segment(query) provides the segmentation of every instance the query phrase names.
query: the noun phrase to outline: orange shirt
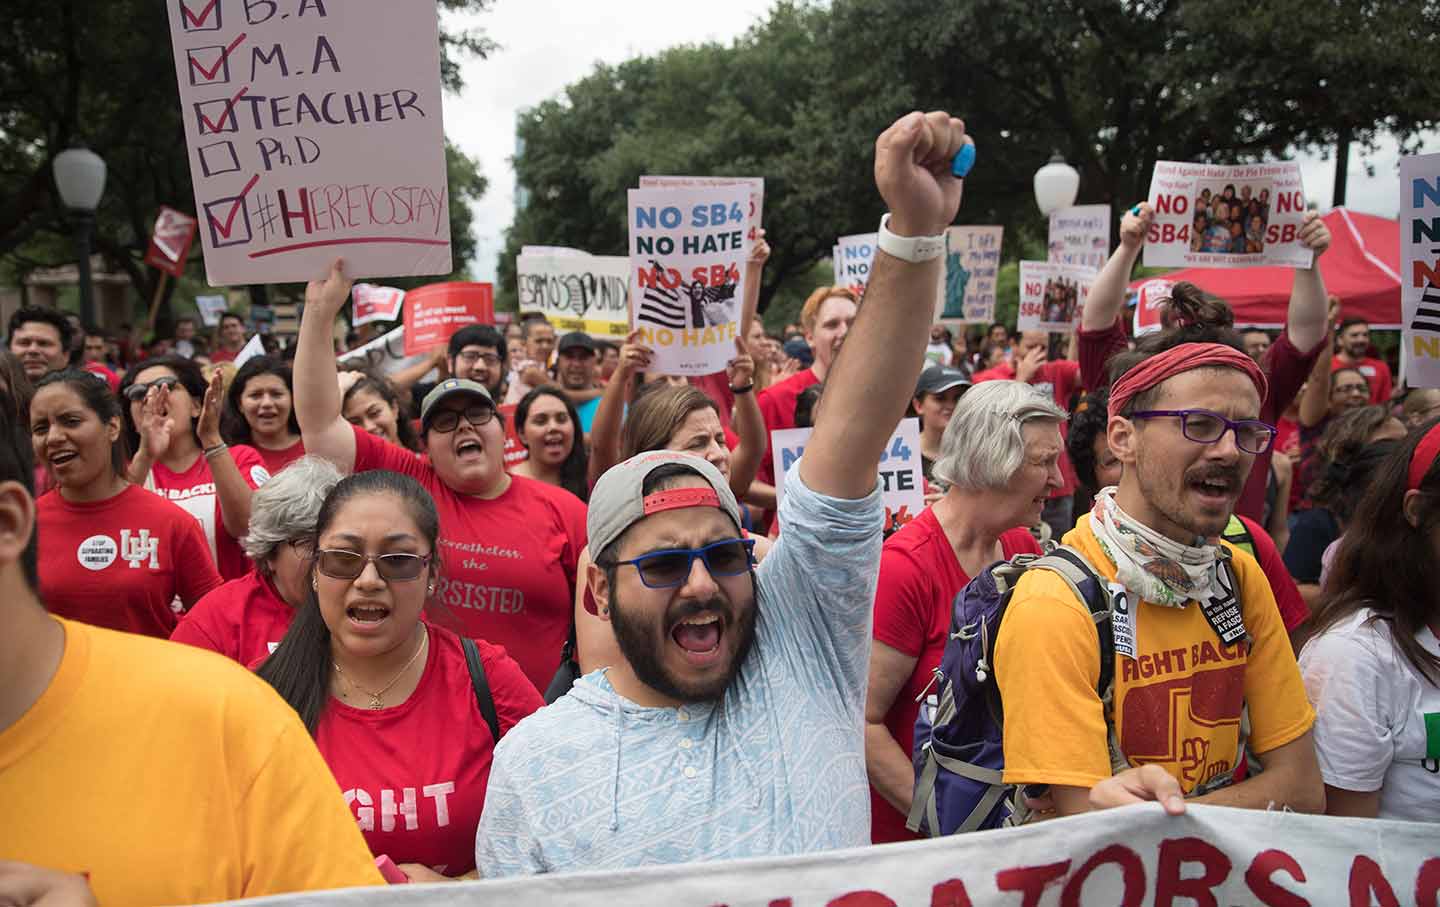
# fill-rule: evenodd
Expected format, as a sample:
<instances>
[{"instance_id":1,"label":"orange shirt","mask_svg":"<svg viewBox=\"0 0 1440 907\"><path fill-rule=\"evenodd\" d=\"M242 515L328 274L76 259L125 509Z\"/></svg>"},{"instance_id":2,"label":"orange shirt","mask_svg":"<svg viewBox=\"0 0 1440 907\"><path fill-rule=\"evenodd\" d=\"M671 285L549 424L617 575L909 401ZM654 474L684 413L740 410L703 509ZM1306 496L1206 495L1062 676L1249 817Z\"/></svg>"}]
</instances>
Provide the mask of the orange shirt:
<instances>
[{"instance_id":1,"label":"orange shirt","mask_svg":"<svg viewBox=\"0 0 1440 907\"><path fill-rule=\"evenodd\" d=\"M1248 704L1251 724L1250 747L1260 755L1297 739L1310 729L1314 718L1279 611L1266 578L1254 558L1228 545L1239 584L1243 619L1254 645L1224 646L1195 602L1178 609L1142 601L1135 609L1136 658L1114 655L1114 713L1119 747L1132 767L1152 762L1164 766L1188 793L1214 776L1234 772L1242 708ZM1005 783L1056 784L1087 788L1112 775L1103 707L1097 691L1099 670L1097 630L1085 606L1054 573L1037 569L1022 577L1006 613L996 645L995 669L1004 707ZM1086 518L1063 541L1083 553L1100 575L1112 581L1117 570L1101 549Z\"/></svg>"}]
</instances>

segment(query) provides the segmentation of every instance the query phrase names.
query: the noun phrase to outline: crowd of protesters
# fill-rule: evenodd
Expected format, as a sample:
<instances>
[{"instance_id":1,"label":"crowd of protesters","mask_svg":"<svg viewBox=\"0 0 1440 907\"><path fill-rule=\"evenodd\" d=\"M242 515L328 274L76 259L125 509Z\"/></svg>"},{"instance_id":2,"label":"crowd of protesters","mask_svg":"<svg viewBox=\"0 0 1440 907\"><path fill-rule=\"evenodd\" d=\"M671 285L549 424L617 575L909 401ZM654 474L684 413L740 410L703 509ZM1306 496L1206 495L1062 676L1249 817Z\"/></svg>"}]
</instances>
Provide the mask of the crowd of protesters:
<instances>
[{"instance_id":1,"label":"crowd of protesters","mask_svg":"<svg viewBox=\"0 0 1440 907\"><path fill-rule=\"evenodd\" d=\"M1296 271L1283 330L1238 330L1230 306L1183 282L1172 289L1159 333L1129 336L1125 290L1154 212L1143 202L1121 217L1119 239L1066 339L998 324L970 337L932 323L938 260L908 240L939 235L957 216L963 185L946 163L969 141L961 121L937 112L900 118L876 140L876 186L889 212L864 299L845 287L816 287L793 323L772 336L755 314L765 238L751 250L741 336L725 370L690 380L656 373L638 332L618 342L558 331L541 316L463 328L431 356L390 374L337 367L334 328L352 291L343 260L310 286L297 342L233 364L248 342L243 318L227 314L209 339L188 319L150 346L82 327L52 309L24 307L10 319L0 378L0 790L12 818L0 828L0 902L29 903L50 894L123 902L188 903L397 880L440 881L802 853L916 838L916 729L953 632L951 603L998 562L1064 545L1125 601L1132 633L1097 655L1095 614L1069 580L1043 569L1023 574L993 634L993 685L1003 707L1003 784L1017 786L1016 823L1155 799L1177 814L1185 802L1433 821L1440 664L1440 390L1397 387L1363 323L1327 294L1319 266L1331 237L1312 211L1298 233L1318 263ZM875 472L899 418L919 419L926 508L887 538ZM771 432L802 425L814 431L780 496L769 448ZM1206 210L1264 206L1245 186Z\"/></svg>"}]
</instances>

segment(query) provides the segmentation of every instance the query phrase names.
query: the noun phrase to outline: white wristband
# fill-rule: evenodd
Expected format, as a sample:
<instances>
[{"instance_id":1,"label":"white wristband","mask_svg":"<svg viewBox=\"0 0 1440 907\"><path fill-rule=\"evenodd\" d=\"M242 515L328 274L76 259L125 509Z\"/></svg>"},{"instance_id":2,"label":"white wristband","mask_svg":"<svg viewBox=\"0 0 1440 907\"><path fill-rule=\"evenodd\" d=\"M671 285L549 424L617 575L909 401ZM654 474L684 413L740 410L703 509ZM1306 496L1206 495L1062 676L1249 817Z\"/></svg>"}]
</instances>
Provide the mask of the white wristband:
<instances>
[{"instance_id":1,"label":"white wristband","mask_svg":"<svg viewBox=\"0 0 1440 907\"><path fill-rule=\"evenodd\" d=\"M882 217L878 231L878 248L894 258L913 263L921 263L941 257L946 252L946 233L933 236L905 237L897 236L888 229L890 214L886 213Z\"/></svg>"}]
</instances>

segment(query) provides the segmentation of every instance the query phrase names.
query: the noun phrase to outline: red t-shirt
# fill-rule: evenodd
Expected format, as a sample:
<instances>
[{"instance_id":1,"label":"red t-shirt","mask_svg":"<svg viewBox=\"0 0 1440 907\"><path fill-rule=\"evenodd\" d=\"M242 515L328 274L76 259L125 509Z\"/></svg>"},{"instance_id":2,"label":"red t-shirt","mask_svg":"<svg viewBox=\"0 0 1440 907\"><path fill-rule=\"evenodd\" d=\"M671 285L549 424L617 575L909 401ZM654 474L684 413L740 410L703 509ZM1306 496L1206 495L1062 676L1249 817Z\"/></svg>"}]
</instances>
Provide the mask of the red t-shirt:
<instances>
[{"instance_id":1,"label":"red t-shirt","mask_svg":"<svg viewBox=\"0 0 1440 907\"><path fill-rule=\"evenodd\" d=\"M731 433L732 415L735 396L731 391L727 372L722 371L711 374L690 376L688 380L690 384L703 392L716 404L721 425L728 437ZM791 409L793 423L793 399Z\"/></svg>"},{"instance_id":2,"label":"red t-shirt","mask_svg":"<svg viewBox=\"0 0 1440 907\"><path fill-rule=\"evenodd\" d=\"M109 500L82 504L65 500L57 489L47 493L37 501L40 596L50 611L59 616L112 629L166 638L177 624L176 601L188 608L221 583L200 529L184 510L133 484Z\"/></svg>"},{"instance_id":3,"label":"red t-shirt","mask_svg":"<svg viewBox=\"0 0 1440 907\"><path fill-rule=\"evenodd\" d=\"M457 493L444 484L428 460L417 459L413 453L355 428L356 448L355 471L386 469L409 475L421 483L435 500L440 520L441 575L434 600L449 613L461 634L506 647L537 689L547 686L555 673L571 624L578 559L586 540L586 506L569 491L521 476L510 476L510 487L497 498L487 500Z\"/></svg>"},{"instance_id":4,"label":"red t-shirt","mask_svg":"<svg viewBox=\"0 0 1440 907\"><path fill-rule=\"evenodd\" d=\"M395 863L418 862L449 876L474 870L475 836L484 803L495 743L477 705L460 638L445 629L427 624L429 646L423 675L413 694L399 706L377 710L356 708L331 697L317 725L316 742L353 811L371 851L376 855L388 855ZM477 641L502 734L545 704L515 662L500 647Z\"/></svg>"},{"instance_id":5,"label":"red t-shirt","mask_svg":"<svg viewBox=\"0 0 1440 907\"><path fill-rule=\"evenodd\" d=\"M1268 393L1260 408L1260 419L1273 425L1279 421L1281 415L1298 394L1325 345L1323 340L1307 353L1302 352L1289 340L1287 328L1269 347L1260 365L1268 380ZM1276 449L1272 443L1271 450L1256 457L1250 474L1235 507L1236 513L1256 521L1263 520L1271 460Z\"/></svg>"},{"instance_id":6,"label":"red t-shirt","mask_svg":"<svg viewBox=\"0 0 1440 907\"><path fill-rule=\"evenodd\" d=\"M1251 536L1256 558L1271 587L1286 630L1291 632L1309 616L1309 610L1300 594L1295 582L1286 568L1281 555L1271 536L1255 521L1242 515L1236 514Z\"/></svg>"},{"instance_id":7,"label":"red t-shirt","mask_svg":"<svg viewBox=\"0 0 1440 907\"><path fill-rule=\"evenodd\" d=\"M1122 319L1118 316L1116 321L1107 328L1091 331L1080 328L1077 335L1077 358L1080 368L1081 385L1090 392L1110 385L1107 369L1109 361L1116 355L1128 349L1129 340Z\"/></svg>"},{"instance_id":8,"label":"red t-shirt","mask_svg":"<svg viewBox=\"0 0 1440 907\"><path fill-rule=\"evenodd\" d=\"M773 431L795 427L795 404L800 393L820 380L811 367L803 370L761 392L757 397L757 402L765 422L766 430L765 446L757 474L757 479L773 486L776 480L769 445L769 435Z\"/></svg>"},{"instance_id":9,"label":"red t-shirt","mask_svg":"<svg viewBox=\"0 0 1440 907\"><path fill-rule=\"evenodd\" d=\"M930 507L884 542L882 550L874 616L874 639L917 660L911 675L899 692L885 720L886 727L908 756L912 754L915 723L919 713L918 697L932 681L935 669L939 666L948 635L954 597L970 579L957 561L952 546ZM872 788L872 841L877 844L918 838L905 827L906 818ZM1021 553L1042 553L1038 544L1025 528L1018 527L1001 534L1000 541L1006 559Z\"/></svg>"},{"instance_id":10,"label":"red t-shirt","mask_svg":"<svg viewBox=\"0 0 1440 907\"><path fill-rule=\"evenodd\" d=\"M1365 377L1370 387L1370 404L1389 404L1393 390L1393 379L1388 364L1381 360L1370 357L1365 357L1353 363L1338 354L1332 357L1331 372L1341 368L1355 368Z\"/></svg>"},{"instance_id":11,"label":"red t-shirt","mask_svg":"<svg viewBox=\"0 0 1440 907\"><path fill-rule=\"evenodd\" d=\"M1080 383L1080 363L1068 360L1057 360L1044 362L1036 371L1029 383L1036 388L1049 393L1057 406L1068 413L1070 400ZM1049 496L1053 499L1073 495L1077 482L1073 467L1063 446L1058 460L1064 484ZM1009 363L1003 363L996 367L976 373L972 379L974 383L991 380L1016 380L1015 368ZM1062 440L1068 437L1068 422L1061 422L1060 427Z\"/></svg>"},{"instance_id":12,"label":"red t-shirt","mask_svg":"<svg viewBox=\"0 0 1440 907\"><path fill-rule=\"evenodd\" d=\"M249 573L216 588L204 596L181 619L169 639L219 653L246 666L255 664L272 654L288 629L295 612L281 597L271 582L253 568Z\"/></svg>"},{"instance_id":13,"label":"red t-shirt","mask_svg":"<svg viewBox=\"0 0 1440 907\"><path fill-rule=\"evenodd\" d=\"M190 468L183 472L176 472L159 463L153 464L150 474L153 483L147 483L147 487L189 512L201 526L220 576L226 580L238 578L254 567L236 539L225 527L209 461L202 455L197 456ZM247 445L232 445L227 451L252 491L270 478L262 457L254 448Z\"/></svg>"},{"instance_id":14,"label":"red t-shirt","mask_svg":"<svg viewBox=\"0 0 1440 907\"><path fill-rule=\"evenodd\" d=\"M290 463L304 456L305 452L303 440L296 442L288 447L279 449L269 449L257 444L249 445L260 457L268 476L273 476ZM263 480L256 485L263 483Z\"/></svg>"},{"instance_id":15,"label":"red t-shirt","mask_svg":"<svg viewBox=\"0 0 1440 907\"><path fill-rule=\"evenodd\" d=\"M241 350L229 351L217 346L213 351L209 353L209 357L212 363L226 362L230 362L235 360Z\"/></svg>"}]
</instances>

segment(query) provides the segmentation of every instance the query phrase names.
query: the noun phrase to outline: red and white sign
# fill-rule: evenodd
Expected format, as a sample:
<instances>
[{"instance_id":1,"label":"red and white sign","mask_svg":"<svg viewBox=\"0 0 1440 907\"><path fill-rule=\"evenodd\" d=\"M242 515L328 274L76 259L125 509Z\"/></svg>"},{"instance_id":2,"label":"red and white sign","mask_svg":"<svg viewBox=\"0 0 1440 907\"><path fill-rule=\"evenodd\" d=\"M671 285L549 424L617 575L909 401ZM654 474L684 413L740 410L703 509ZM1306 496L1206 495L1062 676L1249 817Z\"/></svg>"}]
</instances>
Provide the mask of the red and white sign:
<instances>
[{"instance_id":1,"label":"red and white sign","mask_svg":"<svg viewBox=\"0 0 1440 907\"><path fill-rule=\"evenodd\" d=\"M1058 333L1065 333L1075 329L1097 272L1088 266L1059 264L1051 262L1022 261L1020 267L1020 303L1017 319L1017 330L1037 330Z\"/></svg>"},{"instance_id":2,"label":"red and white sign","mask_svg":"<svg viewBox=\"0 0 1440 907\"><path fill-rule=\"evenodd\" d=\"M405 291L395 288L357 282L352 289L353 310L352 317L352 326L358 327L371 322L396 320L406 295Z\"/></svg>"},{"instance_id":3,"label":"red and white sign","mask_svg":"<svg viewBox=\"0 0 1440 907\"><path fill-rule=\"evenodd\" d=\"M1154 168L1148 198L1156 213L1146 238L1143 263L1148 267L1182 267L1227 268L1265 266L1309 268L1314 254L1297 238L1307 207L1299 164L1290 162L1237 165L1215 165L1159 161Z\"/></svg>"},{"instance_id":4,"label":"red and white sign","mask_svg":"<svg viewBox=\"0 0 1440 907\"><path fill-rule=\"evenodd\" d=\"M408 357L446 344L451 336L463 327L474 324L494 324L493 286L488 283L448 282L428 285L408 292L405 297L409 304L404 307L404 351Z\"/></svg>"},{"instance_id":5,"label":"red and white sign","mask_svg":"<svg viewBox=\"0 0 1440 907\"><path fill-rule=\"evenodd\" d=\"M197 219L167 206L161 206L144 260L148 264L178 278L183 272L190 248L197 231Z\"/></svg>"},{"instance_id":6,"label":"red and white sign","mask_svg":"<svg viewBox=\"0 0 1440 907\"><path fill-rule=\"evenodd\" d=\"M1158 331L1162 328L1161 317L1161 305L1170 299L1174 286L1173 282L1161 279L1154 279L1141 284L1136 290L1136 304L1134 316L1134 335L1138 337L1144 334Z\"/></svg>"}]
</instances>

